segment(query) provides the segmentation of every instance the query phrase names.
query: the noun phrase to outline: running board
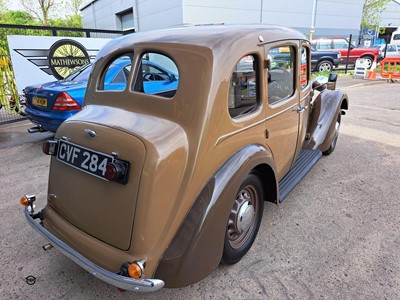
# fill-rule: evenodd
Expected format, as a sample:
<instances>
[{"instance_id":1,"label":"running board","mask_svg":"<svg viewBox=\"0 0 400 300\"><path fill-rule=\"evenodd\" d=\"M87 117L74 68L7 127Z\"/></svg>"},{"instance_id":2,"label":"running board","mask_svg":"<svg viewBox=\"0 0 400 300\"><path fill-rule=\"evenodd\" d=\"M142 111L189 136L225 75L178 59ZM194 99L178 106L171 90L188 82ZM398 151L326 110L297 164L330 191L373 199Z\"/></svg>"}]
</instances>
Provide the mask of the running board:
<instances>
[{"instance_id":1,"label":"running board","mask_svg":"<svg viewBox=\"0 0 400 300\"><path fill-rule=\"evenodd\" d=\"M289 173L279 182L279 187L280 197L279 202L282 203L286 197L305 176L311 169L315 164L321 157L322 155L321 151L317 150L309 150L303 149L300 154Z\"/></svg>"}]
</instances>

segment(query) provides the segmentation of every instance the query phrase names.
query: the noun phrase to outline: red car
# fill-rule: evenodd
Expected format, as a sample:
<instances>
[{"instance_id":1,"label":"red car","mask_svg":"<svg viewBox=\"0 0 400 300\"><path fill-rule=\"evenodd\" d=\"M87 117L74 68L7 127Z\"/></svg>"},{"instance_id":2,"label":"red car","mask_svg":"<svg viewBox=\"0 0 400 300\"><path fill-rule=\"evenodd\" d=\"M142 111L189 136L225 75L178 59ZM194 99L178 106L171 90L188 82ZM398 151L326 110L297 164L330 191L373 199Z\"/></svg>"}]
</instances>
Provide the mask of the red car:
<instances>
[{"instance_id":1,"label":"red car","mask_svg":"<svg viewBox=\"0 0 400 300\"><path fill-rule=\"evenodd\" d=\"M347 58L349 46L349 40L345 38L317 38L310 43L318 50L332 50L340 52L343 59L343 63L347 63ZM358 58L364 58L368 63L369 67L371 67L374 60L374 57L379 58L379 49L375 48L367 48L355 47L352 43L350 46L350 54L348 60L349 63L354 64Z\"/></svg>"}]
</instances>

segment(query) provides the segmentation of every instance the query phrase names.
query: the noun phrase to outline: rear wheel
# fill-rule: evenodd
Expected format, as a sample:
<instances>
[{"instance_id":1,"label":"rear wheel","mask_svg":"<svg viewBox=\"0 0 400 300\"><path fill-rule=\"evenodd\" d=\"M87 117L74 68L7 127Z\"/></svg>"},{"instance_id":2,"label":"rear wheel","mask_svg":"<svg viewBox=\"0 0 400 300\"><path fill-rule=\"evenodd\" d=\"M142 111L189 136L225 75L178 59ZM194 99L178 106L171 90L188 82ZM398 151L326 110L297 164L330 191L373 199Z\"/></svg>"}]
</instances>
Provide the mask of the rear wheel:
<instances>
[{"instance_id":1,"label":"rear wheel","mask_svg":"<svg viewBox=\"0 0 400 300\"><path fill-rule=\"evenodd\" d=\"M366 65L368 69L371 68L374 60L374 58L370 56L364 56L366 57L361 57L366 61Z\"/></svg>"},{"instance_id":2,"label":"rear wheel","mask_svg":"<svg viewBox=\"0 0 400 300\"><path fill-rule=\"evenodd\" d=\"M264 203L262 186L260 178L255 173L250 173L241 185L238 192L229 217L225 237L223 256L222 257L221 262L225 264L233 264L238 262L248 251L252 245L255 239L260 226L263 212Z\"/></svg>"},{"instance_id":3,"label":"rear wheel","mask_svg":"<svg viewBox=\"0 0 400 300\"><path fill-rule=\"evenodd\" d=\"M322 153L325 155L330 155L334 150L336 146L337 141L339 134L340 125L341 121L341 111L339 111L335 125L335 128L334 137L329 148L325 151Z\"/></svg>"},{"instance_id":4,"label":"rear wheel","mask_svg":"<svg viewBox=\"0 0 400 300\"><path fill-rule=\"evenodd\" d=\"M329 71L329 72L333 70L333 66L332 62L331 62L327 60L322 60L324 61L319 62L316 69L317 69L318 72L325 71Z\"/></svg>"}]
</instances>

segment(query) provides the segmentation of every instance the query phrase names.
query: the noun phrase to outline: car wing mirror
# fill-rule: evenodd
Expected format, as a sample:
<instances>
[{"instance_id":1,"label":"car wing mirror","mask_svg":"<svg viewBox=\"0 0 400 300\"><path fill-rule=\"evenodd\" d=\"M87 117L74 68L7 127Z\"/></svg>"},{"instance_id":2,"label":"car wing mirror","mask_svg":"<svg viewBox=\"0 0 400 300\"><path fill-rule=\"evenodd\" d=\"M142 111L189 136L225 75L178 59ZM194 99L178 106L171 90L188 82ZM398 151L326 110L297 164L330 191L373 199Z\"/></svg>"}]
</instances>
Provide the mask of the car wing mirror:
<instances>
[{"instance_id":1,"label":"car wing mirror","mask_svg":"<svg viewBox=\"0 0 400 300\"><path fill-rule=\"evenodd\" d=\"M312 88L317 91L321 92L326 89L331 90L335 90L336 88L336 84L338 76L337 74L332 73L328 76L330 77L322 76L320 76L315 79L312 84Z\"/></svg>"},{"instance_id":2,"label":"car wing mirror","mask_svg":"<svg viewBox=\"0 0 400 300\"><path fill-rule=\"evenodd\" d=\"M177 81L177 79L175 75L174 74L170 74L169 77L171 82Z\"/></svg>"},{"instance_id":3,"label":"car wing mirror","mask_svg":"<svg viewBox=\"0 0 400 300\"><path fill-rule=\"evenodd\" d=\"M336 84L338 76L337 74L331 73L328 78L327 89L331 90L335 90L336 88Z\"/></svg>"},{"instance_id":4,"label":"car wing mirror","mask_svg":"<svg viewBox=\"0 0 400 300\"><path fill-rule=\"evenodd\" d=\"M326 89L328 82L328 77L324 76L318 76L312 83L312 89L321 92Z\"/></svg>"}]
</instances>

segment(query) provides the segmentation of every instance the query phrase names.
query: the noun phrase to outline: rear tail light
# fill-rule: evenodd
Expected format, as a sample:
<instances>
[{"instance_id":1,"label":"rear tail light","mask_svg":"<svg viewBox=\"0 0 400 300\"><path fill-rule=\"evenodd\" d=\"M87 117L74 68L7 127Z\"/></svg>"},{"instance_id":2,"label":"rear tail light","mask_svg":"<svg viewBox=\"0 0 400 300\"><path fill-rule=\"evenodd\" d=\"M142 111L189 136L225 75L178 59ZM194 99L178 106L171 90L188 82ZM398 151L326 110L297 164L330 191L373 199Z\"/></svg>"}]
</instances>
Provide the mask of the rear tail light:
<instances>
[{"instance_id":1,"label":"rear tail light","mask_svg":"<svg viewBox=\"0 0 400 300\"><path fill-rule=\"evenodd\" d=\"M123 182L127 175L127 170L126 166L123 162L115 160L115 161L107 163L106 168L105 176L107 180L112 181Z\"/></svg>"},{"instance_id":2,"label":"rear tail light","mask_svg":"<svg viewBox=\"0 0 400 300\"><path fill-rule=\"evenodd\" d=\"M57 154L58 146L58 141L52 140L48 140L43 142L42 149L43 153L47 154L48 155L55 155Z\"/></svg>"},{"instance_id":3,"label":"rear tail light","mask_svg":"<svg viewBox=\"0 0 400 300\"><path fill-rule=\"evenodd\" d=\"M79 110L82 108L81 107L69 94L65 92L61 92L56 99L55 104L54 102L53 110L66 111L75 110Z\"/></svg>"}]
</instances>

